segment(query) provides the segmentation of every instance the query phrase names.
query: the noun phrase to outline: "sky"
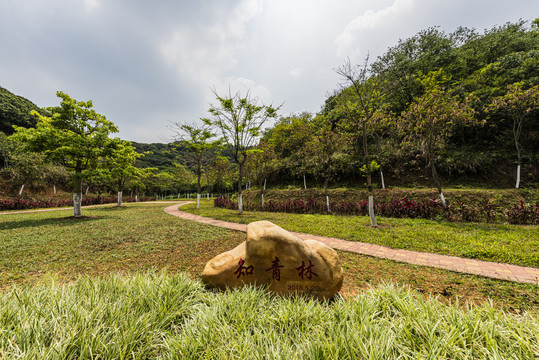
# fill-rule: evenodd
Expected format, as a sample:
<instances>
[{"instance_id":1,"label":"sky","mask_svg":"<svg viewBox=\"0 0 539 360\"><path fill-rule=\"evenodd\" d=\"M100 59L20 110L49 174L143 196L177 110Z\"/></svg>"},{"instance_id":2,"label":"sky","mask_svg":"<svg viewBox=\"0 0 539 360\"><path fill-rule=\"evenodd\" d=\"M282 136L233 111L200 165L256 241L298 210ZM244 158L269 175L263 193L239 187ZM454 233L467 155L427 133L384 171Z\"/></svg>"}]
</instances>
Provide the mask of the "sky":
<instances>
[{"instance_id":1,"label":"sky","mask_svg":"<svg viewBox=\"0 0 539 360\"><path fill-rule=\"evenodd\" d=\"M210 105L217 103L212 88L220 95L249 92L263 104L281 105L280 114L284 116L305 111L315 113L319 111L328 95L338 88L340 80L334 70L348 58L355 64L363 63L366 56L372 61L398 42L434 25L449 34L460 26L474 28L481 32L496 25L539 17L539 0L238 0L154 0L0 0L0 86L43 107L60 105L55 91L60 90L81 101L92 100L96 111L119 126L119 138L139 142L167 142L174 139L173 123L192 124L207 116Z\"/></svg>"}]
</instances>

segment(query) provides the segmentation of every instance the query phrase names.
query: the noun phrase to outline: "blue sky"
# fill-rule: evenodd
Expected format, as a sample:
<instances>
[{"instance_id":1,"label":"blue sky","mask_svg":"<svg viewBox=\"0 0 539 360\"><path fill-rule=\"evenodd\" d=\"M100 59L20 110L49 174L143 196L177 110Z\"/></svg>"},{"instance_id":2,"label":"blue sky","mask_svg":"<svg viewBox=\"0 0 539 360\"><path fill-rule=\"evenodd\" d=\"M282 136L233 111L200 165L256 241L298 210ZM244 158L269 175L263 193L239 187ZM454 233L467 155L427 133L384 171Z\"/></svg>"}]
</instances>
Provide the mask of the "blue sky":
<instances>
[{"instance_id":1,"label":"blue sky","mask_svg":"<svg viewBox=\"0 0 539 360\"><path fill-rule=\"evenodd\" d=\"M95 109L119 126L121 138L141 142L167 142L173 134L168 127L171 122L190 123L206 116L209 104L214 102L211 87L222 93L248 90L266 103L283 104L282 115L303 111L317 112L330 92L338 87L339 79L333 70L344 62L346 56L359 64L368 52L372 60L403 39L431 26L437 26L449 33L461 25L481 31L508 22L533 19L539 16L539 0L377 0L212 0L190 1L166 0L1 0L0 5L0 86L29 99L41 107L59 105L55 92L61 90L78 100L93 100Z\"/></svg>"}]
</instances>

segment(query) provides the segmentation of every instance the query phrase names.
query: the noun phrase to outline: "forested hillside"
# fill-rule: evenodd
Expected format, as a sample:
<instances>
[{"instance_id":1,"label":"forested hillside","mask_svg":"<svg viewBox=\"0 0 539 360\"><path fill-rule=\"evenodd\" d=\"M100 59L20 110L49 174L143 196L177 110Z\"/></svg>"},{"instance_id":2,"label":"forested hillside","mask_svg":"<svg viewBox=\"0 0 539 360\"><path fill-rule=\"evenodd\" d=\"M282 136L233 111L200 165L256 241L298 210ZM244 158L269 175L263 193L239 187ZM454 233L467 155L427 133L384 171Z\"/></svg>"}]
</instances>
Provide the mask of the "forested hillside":
<instances>
[{"instance_id":1,"label":"forested hillside","mask_svg":"<svg viewBox=\"0 0 539 360\"><path fill-rule=\"evenodd\" d=\"M30 101L20 96L14 94L0 86L0 131L8 135L13 134L13 125L27 127L31 127L35 126L37 119L29 114L33 110L40 112L40 108Z\"/></svg>"},{"instance_id":2,"label":"forested hillside","mask_svg":"<svg viewBox=\"0 0 539 360\"><path fill-rule=\"evenodd\" d=\"M494 27L481 33L473 29L460 28L449 35L434 27L420 32L411 38L402 40L377 59L369 59L359 64L346 63L335 70L341 80L341 86L326 101L319 114L302 114L285 117L266 133L263 140L272 146L279 161L277 179L299 179L302 174L335 182L350 181L363 182L363 175L372 174L378 187L382 176L376 169L383 170L392 185L432 184L434 179L459 183L485 183L499 188L514 185L518 165L522 166L522 183L531 186L538 183L539 139L538 87L539 83L539 20L530 24L523 21ZM330 146L335 139L341 143L339 147Z\"/></svg>"}]
</instances>

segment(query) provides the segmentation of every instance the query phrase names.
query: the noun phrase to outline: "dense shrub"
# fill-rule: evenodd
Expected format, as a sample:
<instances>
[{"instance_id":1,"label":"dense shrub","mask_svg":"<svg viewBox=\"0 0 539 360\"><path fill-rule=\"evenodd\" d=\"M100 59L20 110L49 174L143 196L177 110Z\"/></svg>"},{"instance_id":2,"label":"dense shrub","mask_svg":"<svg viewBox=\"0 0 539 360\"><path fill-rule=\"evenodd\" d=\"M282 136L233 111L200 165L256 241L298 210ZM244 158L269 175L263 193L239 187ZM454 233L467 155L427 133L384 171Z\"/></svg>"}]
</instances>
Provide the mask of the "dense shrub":
<instances>
[{"instance_id":1,"label":"dense shrub","mask_svg":"<svg viewBox=\"0 0 539 360\"><path fill-rule=\"evenodd\" d=\"M522 224L539 225L539 203L533 204L525 204L522 200L521 203L513 208L507 211L506 214L509 223L514 224Z\"/></svg>"},{"instance_id":2,"label":"dense shrub","mask_svg":"<svg viewBox=\"0 0 539 360\"><path fill-rule=\"evenodd\" d=\"M0 198L0 211L13 210L19 210L41 208L49 208L73 206L73 200L68 198L54 198L56 197L38 199L25 197L16 197L12 198ZM82 206L101 204L113 203L117 202L117 197L96 195L98 196L86 196L82 198ZM122 202L135 202L135 198L129 197L124 197ZM142 202L152 200L152 198L146 197L139 197L138 201Z\"/></svg>"},{"instance_id":3,"label":"dense shrub","mask_svg":"<svg viewBox=\"0 0 539 360\"><path fill-rule=\"evenodd\" d=\"M376 214L383 217L425 219L443 219L451 221L474 222L487 222L506 221L512 224L539 224L539 204L532 204L528 205L523 202L518 206L508 210L497 208L490 201L477 205L471 205L460 202L444 207L438 199L429 199L418 201L403 198L374 204ZM326 203L312 198L306 201L302 199L295 199L287 201L279 201L271 200L265 203L265 207L253 202L244 202L244 210L308 214L328 214ZM342 201L330 204L331 213L337 215L346 215L363 216L368 214L368 202L364 200L358 202L354 201L348 202ZM237 209L237 203L228 197L220 196L214 200L214 206L230 209Z\"/></svg>"}]
</instances>

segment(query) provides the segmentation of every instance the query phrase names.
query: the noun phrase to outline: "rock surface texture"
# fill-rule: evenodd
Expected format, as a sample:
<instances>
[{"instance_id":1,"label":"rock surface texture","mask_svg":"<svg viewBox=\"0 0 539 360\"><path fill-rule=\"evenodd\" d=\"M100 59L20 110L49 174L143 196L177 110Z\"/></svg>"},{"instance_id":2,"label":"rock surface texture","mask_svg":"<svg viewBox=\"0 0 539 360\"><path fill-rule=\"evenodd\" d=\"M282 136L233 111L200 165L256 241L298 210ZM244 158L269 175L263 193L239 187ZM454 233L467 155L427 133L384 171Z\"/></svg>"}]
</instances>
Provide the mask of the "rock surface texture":
<instances>
[{"instance_id":1,"label":"rock surface texture","mask_svg":"<svg viewBox=\"0 0 539 360\"><path fill-rule=\"evenodd\" d=\"M251 222L247 227L247 240L235 248L215 257L206 264L202 274L202 280L208 285L219 288L239 288L246 284L269 285L269 290L280 294L301 293L306 293L322 299L328 299L336 295L342 286L343 274L341 263L336 251L324 244L315 240L302 240L287 231L268 221Z\"/></svg>"}]
</instances>

